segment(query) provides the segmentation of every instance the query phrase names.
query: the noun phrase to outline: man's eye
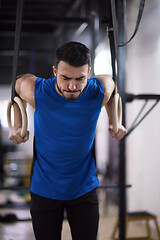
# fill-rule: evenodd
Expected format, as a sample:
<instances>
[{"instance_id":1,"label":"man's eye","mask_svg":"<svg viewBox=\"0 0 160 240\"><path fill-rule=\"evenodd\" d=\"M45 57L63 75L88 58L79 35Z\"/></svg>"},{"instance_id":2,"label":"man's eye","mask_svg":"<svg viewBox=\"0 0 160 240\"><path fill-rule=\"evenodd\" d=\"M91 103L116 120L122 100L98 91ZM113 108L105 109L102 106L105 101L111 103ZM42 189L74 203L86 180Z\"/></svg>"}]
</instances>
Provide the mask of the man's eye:
<instances>
[{"instance_id":1,"label":"man's eye","mask_svg":"<svg viewBox=\"0 0 160 240\"><path fill-rule=\"evenodd\" d=\"M84 80L84 76L83 78L77 78L76 80L80 81Z\"/></svg>"}]
</instances>

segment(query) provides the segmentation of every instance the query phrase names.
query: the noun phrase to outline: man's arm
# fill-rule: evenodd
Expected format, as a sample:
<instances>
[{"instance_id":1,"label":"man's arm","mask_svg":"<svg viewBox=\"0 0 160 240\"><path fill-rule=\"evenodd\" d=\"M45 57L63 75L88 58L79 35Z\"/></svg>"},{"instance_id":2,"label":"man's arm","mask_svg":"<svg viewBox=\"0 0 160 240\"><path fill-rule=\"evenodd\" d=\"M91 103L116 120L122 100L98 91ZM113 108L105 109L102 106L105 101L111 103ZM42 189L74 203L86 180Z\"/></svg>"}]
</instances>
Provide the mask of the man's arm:
<instances>
[{"instance_id":1,"label":"man's arm","mask_svg":"<svg viewBox=\"0 0 160 240\"><path fill-rule=\"evenodd\" d=\"M29 103L35 110L35 101L34 96L35 82L37 78L37 77L31 74L25 74L20 76L19 76L16 81L15 89L17 93L22 99L25 107L26 107L26 103ZM27 130L27 133L25 137L23 138L21 138L20 133L21 133L22 123L21 114L19 108L15 102L14 105L14 127L10 130L9 135L9 139L15 143L18 144L28 141L29 137L29 133Z\"/></svg>"},{"instance_id":2,"label":"man's arm","mask_svg":"<svg viewBox=\"0 0 160 240\"><path fill-rule=\"evenodd\" d=\"M113 128L113 118L112 120L113 116L112 112L113 110L113 97L112 95L110 99L105 106L105 110L106 109L109 121L109 130L110 134L112 137L113 138L118 139L116 140L120 140L126 135L127 131L125 127L121 124L118 126L118 133L116 134L114 133Z\"/></svg>"},{"instance_id":3,"label":"man's arm","mask_svg":"<svg viewBox=\"0 0 160 240\"><path fill-rule=\"evenodd\" d=\"M111 97L112 94L114 90L115 85L113 79L108 75L96 75L95 77L99 79L102 84L104 91L104 98L102 103L102 107L105 106Z\"/></svg>"},{"instance_id":4,"label":"man's arm","mask_svg":"<svg viewBox=\"0 0 160 240\"><path fill-rule=\"evenodd\" d=\"M15 89L18 94L22 99L23 100L28 103L33 107L34 110L35 108L35 101L34 96L35 82L37 78L37 77L31 74L23 74L25 75L21 75L16 81Z\"/></svg>"},{"instance_id":5,"label":"man's arm","mask_svg":"<svg viewBox=\"0 0 160 240\"><path fill-rule=\"evenodd\" d=\"M105 106L107 113L109 121L109 129L110 135L114 138L118 140L120 140L124 137L127 132L127 131L123 125L118 126L118 132L116 135L113 131L113 121L112 117L113 103L113 94L112 96L115 86L113 79L108 75L98 75L94 77L98 78L100 80L104 89L104 97L102 105L102 107Z\"/></svg>"}]
</instances>

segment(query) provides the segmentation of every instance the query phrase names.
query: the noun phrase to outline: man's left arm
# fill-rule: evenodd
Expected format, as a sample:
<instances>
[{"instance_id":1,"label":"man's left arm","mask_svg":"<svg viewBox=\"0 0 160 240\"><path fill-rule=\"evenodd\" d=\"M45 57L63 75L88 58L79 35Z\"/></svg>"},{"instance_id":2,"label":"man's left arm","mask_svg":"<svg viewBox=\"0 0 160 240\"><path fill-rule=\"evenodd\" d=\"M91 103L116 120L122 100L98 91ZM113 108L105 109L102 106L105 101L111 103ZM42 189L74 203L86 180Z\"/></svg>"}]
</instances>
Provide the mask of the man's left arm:
<instances>
[{"instance_id":1,"label":"man's left arm","mask_svg":"<svg viewBox=\"0 0 160 240\"><path fill-rule=\"evenodd\" d=\"M122 124L118 126L118 132L116 135L113 131L113 121L112 117L113 103L113 93L115 86L115 84L112 78L108 75L96 75L98 76L94 76L99 79L102 84L104 91L104 98L102 103L102 107L105 106L105 110L106 109L109 121L109 129L110 135L114 138L118 140L120 140L124 137L127 132L126 128L122 125Z\"/></svg>"}]
</instances>

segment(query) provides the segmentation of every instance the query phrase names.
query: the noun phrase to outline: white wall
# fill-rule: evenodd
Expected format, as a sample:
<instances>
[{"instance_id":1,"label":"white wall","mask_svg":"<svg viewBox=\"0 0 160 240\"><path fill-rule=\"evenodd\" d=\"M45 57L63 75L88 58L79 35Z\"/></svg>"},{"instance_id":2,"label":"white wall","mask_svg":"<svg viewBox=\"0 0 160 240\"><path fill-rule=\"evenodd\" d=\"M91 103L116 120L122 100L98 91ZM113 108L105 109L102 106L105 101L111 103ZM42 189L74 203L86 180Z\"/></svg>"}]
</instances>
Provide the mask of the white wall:
<instances>
[{"instance_id":1,"label":"white wall","mask_svg":"<svg viewBox=\"0 0 160 240\"><path fill-rule=\"evenodd\" d=\"M157 215L160 221L160 189L159 185L160 181L160 143L159 139L160 133L160 102L146 119L141 124L127 139L127 179L128 183L132 184L132 188L128 190L128 211L137 210L145 210ZM126 71L126 91L135 94L145 93L147 94L151 93L160 94L160 78L159 80L160 72L160 0L146 0L144 12L139 30L136 36L128 46L127 48ZM134 28L137 14L139 1L132 1L127 18L127 37L128 39ZM126 110L127 108L127 126L129 126L143 103L143 101L137 100L132 103L127 103ZM150 105L154 101L150 101L149 107Z\"/></svg>"}]
</instances>

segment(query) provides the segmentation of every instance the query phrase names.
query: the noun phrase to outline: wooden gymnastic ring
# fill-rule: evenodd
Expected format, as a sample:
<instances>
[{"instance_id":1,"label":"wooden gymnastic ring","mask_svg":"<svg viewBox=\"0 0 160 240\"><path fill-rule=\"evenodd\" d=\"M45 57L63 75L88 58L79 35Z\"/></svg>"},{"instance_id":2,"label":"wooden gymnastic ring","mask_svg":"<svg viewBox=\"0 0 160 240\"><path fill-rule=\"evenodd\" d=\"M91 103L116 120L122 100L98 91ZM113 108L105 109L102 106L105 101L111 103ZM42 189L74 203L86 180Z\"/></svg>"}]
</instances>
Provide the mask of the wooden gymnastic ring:
<instances>
[{"instance_id":1,"label":"wooden gymnastic ring","mask_svg":"<svg viewBox=\"0 0 160 240\"><path fill-rule=\"evenodd\" d=\"M19 107L22 119L22 129L20 135L23 139L27 133L27 115L26 110L21 99L19 97L15 97L14 100L14 101L13 103L13 101L11 101L8 103L7 112L7 118L9 130L10 129L14 128L12 127L11 116L11 108L13 104L14 104L14 102L15 102L18 106Z\"/></svg>"},{"instance_id":2,"label":"wooden gymnastic ring","mask_svg":"<svg viewBox=\"0 0 160 240\"><path fill-rule=\"evenodd\" d=\"M118 132L118 128L122 123L122 102L121 98L118 93L116 93L113 98L113 109L112 113L113 125L113 131L116 135Z\"/></svg>"}]
</instances>

